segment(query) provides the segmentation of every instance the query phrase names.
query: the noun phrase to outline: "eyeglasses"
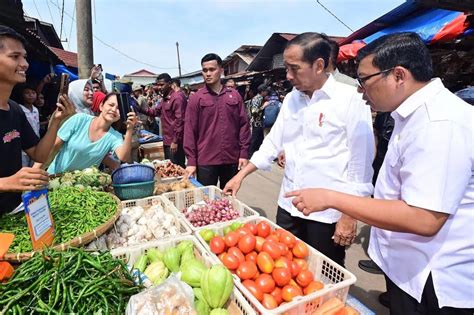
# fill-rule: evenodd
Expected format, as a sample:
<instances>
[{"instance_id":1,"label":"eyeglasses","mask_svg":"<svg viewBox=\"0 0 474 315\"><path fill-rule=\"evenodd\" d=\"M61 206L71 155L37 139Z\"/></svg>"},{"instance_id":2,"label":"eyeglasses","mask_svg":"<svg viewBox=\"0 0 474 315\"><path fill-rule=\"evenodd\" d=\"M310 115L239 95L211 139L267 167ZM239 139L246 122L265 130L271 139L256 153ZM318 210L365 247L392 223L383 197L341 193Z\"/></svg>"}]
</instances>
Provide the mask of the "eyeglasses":
<instances>
[{"instance_id":1,"label":"eyeglasses","mask_svg":"<svg viewBox=\"0 0 474 315\"><path fill-rule=\"evenodd\" d=\"M360 88L364 88L364 82L371 78L375 76L389 72L393 70L395 68L390 68L367 76L360 78L362 77L356 77L357 82Z\"/></svg>"}]
</instances>

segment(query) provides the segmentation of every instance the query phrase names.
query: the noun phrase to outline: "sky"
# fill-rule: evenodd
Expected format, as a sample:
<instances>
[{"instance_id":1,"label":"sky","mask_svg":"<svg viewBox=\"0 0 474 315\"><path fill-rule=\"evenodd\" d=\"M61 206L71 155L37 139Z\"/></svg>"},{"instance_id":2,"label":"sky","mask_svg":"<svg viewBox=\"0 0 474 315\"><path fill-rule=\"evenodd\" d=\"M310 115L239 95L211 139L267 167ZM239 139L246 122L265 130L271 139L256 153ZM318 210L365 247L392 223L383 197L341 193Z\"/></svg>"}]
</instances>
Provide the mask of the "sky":
<instances>
[{"instance_id":1,"label":"sky","mask_svg":"<svg viewBox=\"0 0 474 315\"><path fill-rule=\"evenodd\" d=\"M334 36L348 36L353 32L320 6L316 0L92 0L92 16L94 63L100 63L106 72L120 76L143 69L156 73L168 72L172 77L178 75L176 42L179 42L180 55L182 74L200 70L200 60L206 53L213 52L224 58L242 45L263 45L274 32L299 33L309 31L322 32ZM60 32L64 49L77 52L77 38L75 18L75 0L24 0L22 0L25 14L53 24L59 37ZM399 0L319 0L322 4L354 31L364 26L404 2ZM61 33L61 14L63 1L64 9Z\"/></svg>"}]
</instances>

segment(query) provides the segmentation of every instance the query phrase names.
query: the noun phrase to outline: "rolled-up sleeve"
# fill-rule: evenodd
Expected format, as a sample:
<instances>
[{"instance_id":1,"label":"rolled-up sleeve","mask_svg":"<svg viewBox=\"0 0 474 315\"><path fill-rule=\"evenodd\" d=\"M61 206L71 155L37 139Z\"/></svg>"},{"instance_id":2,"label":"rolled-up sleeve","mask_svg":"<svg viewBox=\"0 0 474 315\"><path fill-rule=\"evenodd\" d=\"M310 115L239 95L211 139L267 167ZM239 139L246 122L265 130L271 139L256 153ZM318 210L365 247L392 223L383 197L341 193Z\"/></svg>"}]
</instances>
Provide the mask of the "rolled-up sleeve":
<instances>
[{"instance_id":1,"label":"rolled-up sleeve","mask_svg":"<svg viewBox=\"0 0 474 315\"><path fill-rule=\"evenodd\" d=\"M186 113L184 123L184 150L188 161L187 166L197 166L197 147L199 116L199 98L191 96L189 100L188 105L186 109Z\"/></svg>"},{"instance_id":2,"label":"rolled-up sleeve","mask_svg":"<svg viewBox=\"0 0 474 315\"><path fill-rule=\"evenodd\" d=\"M372 178L374 173L372 165L375 155L375 141L373 132L371 112L369 108L357 93L352 99L346 118L347 138L350 155L350 159L348 165L348 180L354 190L354 194L361 196L370 196L373 192Z\"/></svg>"}]
</instances>

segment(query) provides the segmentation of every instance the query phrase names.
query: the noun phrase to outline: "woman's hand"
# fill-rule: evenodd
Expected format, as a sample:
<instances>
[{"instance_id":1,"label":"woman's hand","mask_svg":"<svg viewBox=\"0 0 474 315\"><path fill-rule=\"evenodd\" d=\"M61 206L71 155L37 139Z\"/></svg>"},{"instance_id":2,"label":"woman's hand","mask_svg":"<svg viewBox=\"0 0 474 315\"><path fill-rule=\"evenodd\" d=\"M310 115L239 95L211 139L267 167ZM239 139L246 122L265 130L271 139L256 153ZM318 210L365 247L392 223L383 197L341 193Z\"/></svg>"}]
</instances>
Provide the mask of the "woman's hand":
<instances>
[{"instance_id":1,"label":"woman's hand","mask_svg":"<svg viewBox=\"0 0 474 315\"><path fill-rule=\"evenodd\" d=\"M127 114L127 120L126 124L127 126L127 130L133 130L133 129L138 123L138 119L136 114L133 108L134 107L131 107L131 111Z\"/></svg>"}]
</instances>

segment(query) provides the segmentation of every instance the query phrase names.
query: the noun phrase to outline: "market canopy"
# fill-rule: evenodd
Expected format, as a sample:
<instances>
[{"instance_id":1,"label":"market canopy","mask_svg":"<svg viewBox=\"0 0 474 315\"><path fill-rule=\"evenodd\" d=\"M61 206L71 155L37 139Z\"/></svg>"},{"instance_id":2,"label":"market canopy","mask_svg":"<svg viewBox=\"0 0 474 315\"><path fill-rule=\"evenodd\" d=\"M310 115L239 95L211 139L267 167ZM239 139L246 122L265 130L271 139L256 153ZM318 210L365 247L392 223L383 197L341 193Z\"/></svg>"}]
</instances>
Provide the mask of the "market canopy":
<instances>
[{"instance_id":1,"label":"market canopy","mask_svg":"<svg viewBox=\"0 0 474 315\"><path fill-rule=\"evenodd\" d=\"M338 62L350 59L355 58L359 49L371 42L384 35L402 32L415 32L419 34L423 41L427 44L431 44L439 42L446 42L465 35L472 31L466 20L468 16L462 12L439 9L429 9L422 13L403 19L396 23L372 34L364 39L353 41L352 43L341 46L338 58Z\"/></svg>"}]
</instances>

